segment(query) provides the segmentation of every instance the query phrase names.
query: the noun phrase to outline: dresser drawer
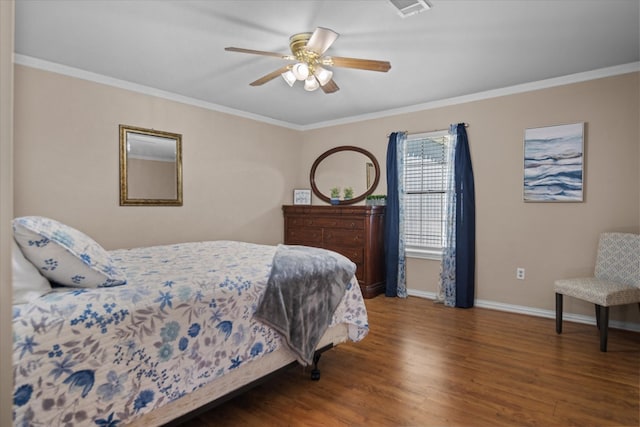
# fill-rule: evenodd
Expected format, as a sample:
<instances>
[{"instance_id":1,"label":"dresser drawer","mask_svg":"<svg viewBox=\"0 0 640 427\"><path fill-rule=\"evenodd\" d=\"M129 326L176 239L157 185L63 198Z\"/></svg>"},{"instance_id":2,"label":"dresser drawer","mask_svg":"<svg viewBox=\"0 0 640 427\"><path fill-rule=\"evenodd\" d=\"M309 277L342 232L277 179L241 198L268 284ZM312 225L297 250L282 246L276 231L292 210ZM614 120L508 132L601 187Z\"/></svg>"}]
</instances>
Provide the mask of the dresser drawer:
<instances>
[{"instance_id":1,"label":"dresser drawer","mask_svg":"<svg viewBox=\"0 0 640 427\"><path fill-rule=\"evenodd\" d=\"M289 228L286 232L285 240L285 244L303 245L320 247L322 244L323 236L322 229L312 228Z\"/></svg>"},{"instance_id":2,"label":"dresser drawer","mask_svg":"<svg viewBox=\"0 0 640 427\"><path fill-rule=\"evenodd\" d=\"M356 272L355 274L356 278L359 282L363 282L364 280L364 267L363 263L356 263Z\"/></svg>"},{"instance_id":3,"label":"dresser drawer","mask_svg":"<svg viewBox=\"0 0 640 427\"><path fill-rule=\"evenodd\" d=\"M358 263L362 263L364 259L364 248L360 247L341 247L337 246L325 245L324 248L338 253L348 258L353 262L357 264Z\"/></svg>"},{"instance_id":4,"label":"dresser drawer","mask_svg":"<svg viewBox=\"0 0 640 427\"><path fill-rule=\"evenodd\" d=\"M359 247L364 247L365 241L365 236L363 231L359 230L329 229L323 229L323 242L326 247L338 247L342 246Z\"/></svg>"},{"instance_id":5,"label":"dresser drawer","mask_svg":"<svg viewBox=\"0 0 640 427\"><path fill-rule=\"evenodd\" d=\"M296 227L298 228L307 226L308 221L309 221L306 217L302 217L292 216L287 219L288 227Z\"/></svg>"},{"instance_id":6,"label":"dresser drawer","mask_svg":"<svg viewBox=\"0 0 640 427\"><path fill-rule=\"evenodd\" d=\"M290 226L297 227L331 228L342 229L355 229L364 230L364 223L362 220L354 219L333 218L331 217L327 218L317 217L313 218L297 217L292 217L288 219Z\"/></svg>"}]
</instances>

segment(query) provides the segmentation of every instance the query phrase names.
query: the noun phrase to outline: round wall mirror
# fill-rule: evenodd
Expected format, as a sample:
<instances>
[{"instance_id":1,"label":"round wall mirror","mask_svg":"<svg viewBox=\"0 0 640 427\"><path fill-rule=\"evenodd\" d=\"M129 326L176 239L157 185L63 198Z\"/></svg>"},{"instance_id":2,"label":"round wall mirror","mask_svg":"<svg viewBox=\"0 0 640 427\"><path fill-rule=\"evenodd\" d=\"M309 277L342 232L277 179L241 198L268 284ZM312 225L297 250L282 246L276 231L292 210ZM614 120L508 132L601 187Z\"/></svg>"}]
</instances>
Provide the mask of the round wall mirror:
<instances>
[{"instance_id":1,"label":"round wall mirror","mask_svg":"<svg viewBox=\"0 0 640 427\"><path fill-rule=\"evenodd\" d=\"M354 204L361 201L374 192L380 179L380 168L375 156L365 149L353 146L338 146L325 152L318 157L313 164L310 173L310 183L314 194L323 201L331 204L331 188L340 188L341 199L337 204L342 205ZM344 189L350 187L353 191L352 199L344 199Z\"/></svg>"}]
</instances>

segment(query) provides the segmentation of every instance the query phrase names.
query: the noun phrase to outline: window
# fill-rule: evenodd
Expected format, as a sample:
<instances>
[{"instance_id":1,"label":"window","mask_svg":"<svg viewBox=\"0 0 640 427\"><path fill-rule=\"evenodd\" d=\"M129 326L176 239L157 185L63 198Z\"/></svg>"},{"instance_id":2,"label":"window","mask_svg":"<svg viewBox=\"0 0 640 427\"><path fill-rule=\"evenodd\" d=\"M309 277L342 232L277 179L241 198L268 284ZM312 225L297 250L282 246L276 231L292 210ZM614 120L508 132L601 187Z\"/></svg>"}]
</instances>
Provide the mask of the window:
<instances>
[{"instance_id":1,"label":"window","mask_svg":"<svg viewBox=\"0 0 640 427\"><path fill-rule=\"evenodd\" d=\"M404 161L404 222L406 251L407 256L440 259L445 241L445 226L447 195L447 178L449 174L448 153L450 138L448 131L439 131L407 136Z\"/></svg>"}]
</instances>

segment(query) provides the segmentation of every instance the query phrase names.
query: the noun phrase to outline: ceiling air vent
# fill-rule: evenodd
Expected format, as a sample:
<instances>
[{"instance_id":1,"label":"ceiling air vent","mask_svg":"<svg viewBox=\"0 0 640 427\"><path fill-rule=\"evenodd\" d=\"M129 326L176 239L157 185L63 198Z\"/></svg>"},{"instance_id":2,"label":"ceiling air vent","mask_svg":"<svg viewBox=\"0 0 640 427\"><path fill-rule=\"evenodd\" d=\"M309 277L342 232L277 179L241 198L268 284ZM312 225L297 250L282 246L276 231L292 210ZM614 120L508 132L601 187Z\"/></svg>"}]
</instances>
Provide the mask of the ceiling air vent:
<instances>
[{"instance_id":1,"label":"ceiling air vent","mask_svg":"<svg viewBox=\"0 0 640 427\"><path fill-rule=\"evenodd\" d=\"M425 0L388 0L394 7L396 9L400 16L404 18L418 13L426 10L430 9L431 5Z\"/></svg>"}]
</instances>

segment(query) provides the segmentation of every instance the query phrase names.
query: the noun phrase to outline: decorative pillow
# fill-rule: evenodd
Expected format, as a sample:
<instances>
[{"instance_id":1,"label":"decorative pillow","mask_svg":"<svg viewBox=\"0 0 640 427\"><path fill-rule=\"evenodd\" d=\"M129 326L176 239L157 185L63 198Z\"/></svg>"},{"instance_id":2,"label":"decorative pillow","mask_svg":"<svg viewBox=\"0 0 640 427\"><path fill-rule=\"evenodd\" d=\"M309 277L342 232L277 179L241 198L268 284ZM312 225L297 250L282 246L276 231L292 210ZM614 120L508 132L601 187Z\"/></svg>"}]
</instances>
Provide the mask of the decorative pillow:
<instances>
[{"instance_id":1,"label":"decorative pillow","mask_svg":"<svg viewBox=\"0 0 640 427\"><path fill-rule=\"evenodd\" d=\"M122 285L126 283L126 277L113 263L109 254L95 241L80 231L49 218L34 216L15 218L13 222L14 237L26 258L49 280L65 286L90 288Z\"/></svg>"},{"instance_id":2,"label":"decorative pillow","mask_svg":"<svg viewBox=\"0 0 640 427\"><path fill-rule=\"evenodd\" d=\"M41 296L47 293L52 289L48 280L38 272L37 268L26 259L14 239L12 245L12 273L13 295L13 304L22 304L29 303Z\"/></svg>"}]
</instances>

